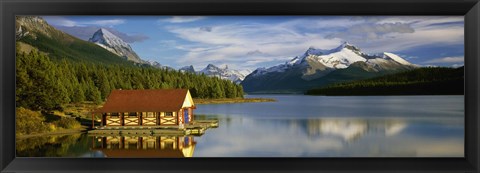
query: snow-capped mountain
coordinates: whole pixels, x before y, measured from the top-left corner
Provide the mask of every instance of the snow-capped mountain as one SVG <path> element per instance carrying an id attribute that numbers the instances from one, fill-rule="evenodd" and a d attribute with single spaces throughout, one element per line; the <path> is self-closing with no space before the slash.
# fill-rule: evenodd
<path id="1" fill-rule="evenodd" d="M 371 55 L 364 53 L 357 47 L 344 41 L 344 43 L 333 49 L 327 50 L 310 47 L 305 53 L 290 60 L 282 64 L 267 68 L 259 68 L 246 77 L 242 84 L 246 91 L 265 90 L 272 90 L 278 88 L 283 88 L 287 90 L 291 88 L 298 88 L 307 89 L 308 87 L 315 86 L 314 83 L 325 84 L 330 83 L 322 79 L 322 78 L 341 73 L 346 78 L 351 79 L 364 77 L 364 75 L 353 73 L 359 73 L 358 70 L 367 73 L 369 77 L 390 72 L 411 69 L 417 66 L 410 63 L 399 56 L 392 53 L 385 52 L 381 54 Z M 264 86 L 272 86 L 269 88 Z M 315 80 L 314 82 L 308 82 Z M 335 73 L 332 72 L 339 71 Z"/>
<path id="2" fill-rule="evenodd" d="M 256 76 L 274 72 L 283 72 L 289 69 L 302 66 L 303 67 L 307 67 L 315 70 L 326 71 L 330 72 L 336 69 L 343 69 L 348 67 L 352 64 L 356 62 L 365 62 L 373 67 L 378 70 L 382 70 L 382 66 L 387 66 L 387 64 L 396 65 L 415 66 L 397 55 L 391 53 L 385 52 L 379 55 L 369 55 L 364 53 L 358 48 L 348 43 L 349 42 L 345 42 L 338 47 L 330 50 L 314 49 L 316 48 L 310 47 L 303 55 L 295 57 L 291 60 L 279 65 L 268 68 L 260 68 L 255 71 L 252 75 Z M 311 70 L 307 70 L 306 74 L 308 75 Z M 316 64 L 316 67 L 312 67 L 312 63 Z"/>
<path id="3" fill-rule="evenodd" d="M 88 40 L 100 46 L 117 55 L 125 58 L 128 60 L 138 63 L 145 63 L 133 50 L 130 45 L 117 36 L 112 33 L 106 29 L 102 28 L 101 28 L 93 34 L 93 36 Z"/>
<path id="4" fill-rule="evenodd" d="M 193 65 L 189 65 L 191 66 L 185 66 L 179 69 L 179 71 L 184 72 L 196 73 L 195 72 Z"/>
<path id="5" fill-rule="evenodd" d="M 239 83 L 244 80 L 244 79 L 247 74 L 241 72 L 237 70 L 231 69 L 230 70 L 226 64 L 224 67 L 218 67 L 212 64 L 208 64 L 204 69 L 198 72 L 200 74 L 204 74 L 208 76 L 212 76 L 219 77 L 222 79 L 227 79 L 236 83 Z M 249 71 L 244 71 L 247 72 Z"/>

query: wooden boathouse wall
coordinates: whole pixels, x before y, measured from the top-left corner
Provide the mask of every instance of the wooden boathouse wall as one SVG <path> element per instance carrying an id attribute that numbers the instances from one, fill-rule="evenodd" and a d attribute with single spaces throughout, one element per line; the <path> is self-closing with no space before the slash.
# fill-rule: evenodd
<path id="1" fill-rule="evenodd" d="M 194 118 L 193 113 L 195 106 L 189 91 L 185 89 L 161 89 L 157 90 L 113 90 L 103 107 L 95 111 L 92 115 L 92 120 L 93 122 L 95 112 L 102 114 L 101 123 L 102 126 L 172 126 L 179 125 L 191 122 Z"/>

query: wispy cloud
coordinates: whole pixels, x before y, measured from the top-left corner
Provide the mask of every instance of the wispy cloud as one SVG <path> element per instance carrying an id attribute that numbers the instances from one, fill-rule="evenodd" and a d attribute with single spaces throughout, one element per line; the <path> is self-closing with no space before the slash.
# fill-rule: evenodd
<path id="1" fill-rule="evenodd" d="M 125 20 L 121 19 L 112 19 L 110 20 L 97 20 L 82 22 L 78 23 L 81 25 L 90 25 L 107 26 L 112 26 L 122 24 L 126 23 L 125 22 Z"/>
<path id="2" fill-rule="evenodd" d="M 178 37 L 191 43 L 190 45 L 183 45 L 180 49 L 188 51 L 184 57 L 177 60 L 181 64 L 188 65 L 188 63 L 195 64 L 204 65 L 221 61 L 228 64 L 232 64 L 231 68 L 250 69 L 254 69 L 263 63 L 280 63 L 300 54 L 311 46 L 315 46 L 329 48 L 336 46 L 341 42 L 339 39 L 325 39 L 324 36 L 314 33 L 301 33 L 291 28 L 291 25 L 287 25 L 283 23 L 274 25 L 247 23 L 236 23 L 231 24 L 211 26 L 207 27 L 203 26 L 197 27 L 167 27 L 167 29 Z M 182 49 L 188 47 L 190 49 Z"/>
<path id="3" fill-rule="evenodd" d="M 417 16 L 399 16 L 385 17 L 380 16 L 376 17 L 353 17 L 351 21 L 360 22 L 360 24 L 352 25 L 343 29 L 345 30 L 338 30 L 327 36 L 329 38 L 340 38 L 359 45 L 365 50 L 370 53 L 375 53 L 383 51 L 390 51 L 394 52 L 406 50 L 422 46 L 435 45 L 456 45 L 463 44 L 464 34 L 463 17 L 456 17 L 437 16 L 433 17 Z"/>
<path id="4" fill-rule="evenodd" d="M 117 25 L 126 23 L 124 22 L 126 21 L 122 19 L 118 19 L 98 20 L 78 21 L 71 20 L 65 17 L 59 16 L 43 16 L 43 18 L 47 20 L 50 24 L 58 26 L 74 27 L 75 26 L 84 26 L 93 25 L 98 26 L 111 27 Z"/>
<path id="5" fill-rule="evenodd" d="M 398 23 L 391 23 L 375 24 L 365 23 L 354 25 L 350 27 L 345 31 L 340 31 L 327 35 L 326 38 L 341 38 L 345 40 L 351 40 L 366 41 L 380 39 L 386 35 L 392 33 L 412 33 L 415 31 L 409 24 L 397 22 Z"/>
<path id="6" fill-rule="evenodd" d="M 221 24 L 211 25 L 181 26 L 175 25 L 163 27 L 180 39 L 188 43 L 174 46 L 187 53 L 176 62 L 181 65 L 193 65 L 203 66 L 209 63 L 221 62 L 240 69 L 253 69 L 264 66 L 269 66 L 283 62 L 302 54 L 307 48 L 312 46 L 317 48 L 328 49 L 336 47 L 343 41 L 348 41 L 358 46 L 367 53 L 377 53 L 385 51 L 396 52 L 429 45 L 459 45 L 463 44 L 464 35 L 462 21 L 463 17 L 422 17 L 414 16 L 388 17 L 334 17 L 322 18 L 308 17 L 271 23 L 259 23 L 238 21 Z M 188 19 L 171 17 L 162 21 L 179 22 L 200 20 L 198 18 Z"/>
<path id="7" fill-rule="evenodd" d="M 177 23 L 183 23 L 192 22 L 200 20 L 207 18 L 203 16 L 173 16 L 165 19 L 161 19 L 158 21 L 162 22 Z"/>
<path id="8" fill-rule="evenodd" d="M 463 63 L 464 61 L 464 57 L 462 56 L 457 56 L 455 57 L 446 57 L 434 59 L 423 62 L 425 63 Z"/>

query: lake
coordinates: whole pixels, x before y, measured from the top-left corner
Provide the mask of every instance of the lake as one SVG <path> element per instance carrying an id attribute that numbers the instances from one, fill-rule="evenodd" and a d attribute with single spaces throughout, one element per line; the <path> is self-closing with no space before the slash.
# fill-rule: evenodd
<path id="1" fill-rule="evenodd" d="M 44 137 L 34 137 L 21 140 L 17 140 L 17 156 L 22 157 L 173 157 L 179 156 L 198 157 L 464 157 L 464 96 L 337 96 L 331 97 L 323 96 L 285 95 L 248 95 L 247 97 L 275 98 L 276 102 L 226 104 L 198 105 L 194 113 L 197 119 L 219 119 L 219 128 L 208 129 L 202 136 L 144 136 L 130 137 L 108 136 L 90 136 L 86 134 L 80 134 Z"/>

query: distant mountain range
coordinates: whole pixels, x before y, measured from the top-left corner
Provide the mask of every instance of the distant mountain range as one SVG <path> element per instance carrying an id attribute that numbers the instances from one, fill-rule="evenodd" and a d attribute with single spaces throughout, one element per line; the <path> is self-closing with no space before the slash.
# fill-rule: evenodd
<path id="1" fill-rule="evenodd" d="M 246 92 L 256 93 L 268 93 L 303 92 L 311 88 L 315 88 L 333 83 L 362 79 L 413 69 L 417 67 L 399 56 L 392 53 L 385 52 L 381 54 L 371 55 L 364 53 L 357 47 L 347 42 L 345 42 L 338 47 L 329 50 L 310 48 L 302 55 L 296 57 L 291 60 L 279 65 L 267 68 L 258 68 L 250 74 L 241 82 Z"/>
<path id="2" fill-rule="evenodd" d="M 107 50 L 115 54 L 128 60 L 136 63 L 145 64 L 158 68 L 163 68 L 174 69 L 167 66 L 164 66 L 158 62 L 149 60 L 147 61 L 141 59 L 133 50 L 130 45 L 120 38 L 106 29 L 101 27 L 89 40 L 89 41 L 94 43 Z M 220 68 L 212 64 L 210 64 L 202 70 L 198 72 L 195 72 L 193 66 L 187 66 L 179 69 L 179 71 L 186 72 L 193 72 L 200 74 L 204 74 L 208 76 L 212 76 L 218 77 L 222 79 L 227 79 L 236 83 L 240 83 L 244 79 L 247 74 L 243 74 L 236 70 L 230 69 L 226 65 L 224 68 Z"/>
<path id="3" fill-rule="evenodd" d="M 158 62 L 151 60 L 145 60 L 141 59 L 131 47 L 129 44 L 119 37 L 111 32 L 104 28 L 100 28 L 99 30 L 94 33 L 92 37 L 87 41 L 92 42 L 105 49 L 129 61 L 139 64 L 143 64 L 153 66 L 151 67 L 162 68 L 173 69 L 173 68 L 166 66 L 165 66 Z"/>
<path id="4" fill-rule="evenodd" d="M 329 50 L 310 48 L 303 54 L 292 59 L 282 64 L 266 68 L 259 68 L 252 72 L 248 71 L 241 71 L 224 66 L 220 67 L 209 63 L 204 69 L 197 71 L 191 66 L 183 67 L 177 70 L 184 72 L 191 72 L 227 79 L 237 83 L 241 83 L 245 91 L 250 93 L 301 92 L 314 88 L 318 88 L 329 84 L 370 78 L 417 68 L 417 66 L 392 53 L 385 53 L 374 55 L 365 54 L 356 46 L 346 42 L 335 48 Z M 16 37 L 19 50 L 27 53 L 33 50 L 50 55 L 52 58 L 97 63 L 111 64 L 144 65 L 160 68 L 174 69 L 158 62 L 142 60 L 135 52 L 130 45 L 107 29 L 102 28 L 93 34 L 89 41 L 79 39 L 54 28 L 40 17 L 30 16 L 16 16 Z"/>
<path id="5" fill-rule="evenodd" d="M 224 67 L 218 67 L 212 64 L 208 64 L 204 69 L 196 73 L 203 74 L 204 74 L 208 76 L 213 76 L 218 77 L 222 79 L 227 79 L 236 83 L 239 83 L 243 81 L 246 75 L 247 75 L 251 72 L 249 71 L 241 72 L 237 70 L 231 69 L 230 70 L 226 64 Z"/>
<path id="6" fill-rule="evenodd" d="M 247 76 L 252 71 L 244 70 L 246 71 L 241 71 L 228 68 L 228 65 L 224 65 L 223 67 L 219 67 L 212 64 L 208 64 L 205 68 L 199 71 L 195 71 L 194 67 L 192 65 L 183 67 L 178 70 L 182 72 L 187 72 L 199 74 L 203 74 L 207 76 L 216 77 L 223 79 L 226 79 L 238 84 L 242 81 L 244 80 L 245 76 Z"/>

